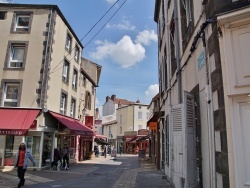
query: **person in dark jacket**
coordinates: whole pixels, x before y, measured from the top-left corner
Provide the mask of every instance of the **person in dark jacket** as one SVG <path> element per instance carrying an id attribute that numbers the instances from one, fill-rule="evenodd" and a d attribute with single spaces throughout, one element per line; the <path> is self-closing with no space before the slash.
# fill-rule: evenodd
<path id="1" fill-rule="evenodd" d="M 59 160 L 61 164 L 61 156 L 60 152 L 58 148 L 55 148 L 54 151 L 54 159 L 51 163 L 51 171 L 53 168 L 53 166 L 58 166 L 58 164 Z"/>
<path id="2" fill-rule="evenodd" d="M 24 142 L 20 144 L 18 152 L 16 158 L 15 165 L 17 168 L 17 175 L 20 180 L 18 186 L 18 188 L 19 188 L 24 185 L 25 181 L 24 177 L 25 175 L 26 170 L 28 165 L 28 159 L 30 159 L 33 164 L 34 167 L 36 164 L 32 155 L 28 149 L 27 150 L 26 145 Z"/>
<path id="3" fill-rule="evenodd" d="M 64 144 L 64 147 L 62 149 L 63 162 L 63 166 L 67 171 L 69 168 L 69 147 L 68 149 L 67 144 Z M 65 162 L 66 160 L 66 164 Z"/>

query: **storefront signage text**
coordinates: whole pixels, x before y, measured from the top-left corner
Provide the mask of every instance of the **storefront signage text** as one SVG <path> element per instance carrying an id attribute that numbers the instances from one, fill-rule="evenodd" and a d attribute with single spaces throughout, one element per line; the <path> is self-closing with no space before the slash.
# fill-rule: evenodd
<path id="1" fill-rule="evenodd" d="M 27 131 L 28 130 L 0 130 L 0 135 L 25 135 Z"/>

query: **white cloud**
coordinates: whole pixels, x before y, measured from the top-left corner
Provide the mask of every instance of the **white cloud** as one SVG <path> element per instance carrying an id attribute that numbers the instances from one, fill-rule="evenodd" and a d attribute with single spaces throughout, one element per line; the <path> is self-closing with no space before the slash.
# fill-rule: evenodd
<path id="1" fill-rule="evenodd" d="M 148 98 L 152 99 L 158 92 L 159 94 L 159 85 L 157 84 L 153 84 L 155 85 L 151 85 L 149 86 L 147 91 L 145 91 L 145 93 L 147 97 Z"/>
<path id="2" fill-rule="evenodd" d="M 125 18 L 123 18 L 119 24 L 112 24 L 114 25 L 108 24 L 107 23 L 106 28 L 118 28 L 120 30 L 125 30 L 130 31 L 135 30 L 136 27 L 130 23 L 130 21 Z"/>
<path id="3" fill-rule="evenodd" d="M 105 1 L 109 4 L 114 4 L 117 0 L 107 0 Z"/>
<path id="4" fill-rule="evenodd" d="M 149 45 L 151 41 L 157 42 L 157 36 L 154 30 L 143 30 L 145 31 L 141 31 L 137 36 L 135 42 L 138 43 L 148 46 Z"/>
<path id="5" fill-rule="evenodd" d="M 90 56 L 94 59 L 99 60 L 103 59 L 107 57 L 111 58 L 114 62 L 115 63 L 119 65 L 123 68 L 127 68 L 133 66 L 138 63 L 142 61 L 145 57 L 145 48 L 139 43 L 134 43 L 130 37 L 130 36 L 125 35 L 122 39 L 115 44 L 108 41 L 101 42 L 97 40 L 96 44 L 100 45 L 96 48 L 96 51 L 91 53 Z"/>

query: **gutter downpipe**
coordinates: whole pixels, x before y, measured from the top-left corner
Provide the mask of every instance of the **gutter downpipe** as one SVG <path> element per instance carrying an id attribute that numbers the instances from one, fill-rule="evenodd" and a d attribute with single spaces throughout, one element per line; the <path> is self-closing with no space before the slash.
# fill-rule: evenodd
<path id="1" fill-rule="evenodd" d="M 168 177 L 170 182 L 172 183 L 173 181 L 172 172 L 172 168 L 173 164 L 172 159 L 174 157 L 170 157 L 173 155 L 172 136 L 172 132 L 173 130 L 171 125 L 172 125 L 171 119 L 173 119 L 169 117 L 172 117 L 172 107 L 171 94 L 171 90 L 169 90 L 170 89 L 171 85 L 170 76 L 171 75 L 170 68 L 170 57 L 169 37 L 169 32 L 168 15 L 168 9 L 167 5 L 169 0 L 165 3 L 165 10 L 166 30 L 165 29 L 166 37 L 166 56 L 167 54 L 166 63 L 168 68 L 167 71 L 167 92 L 168 90 L 170 91 L 167 93 L 168 101 L 168 112 L 169 116 L 168 121 L 169 129 L 168 133 L 169 141 L 169 157 L 168 155 L 169 163 L 169 170 L 168 168 L 169 177 Z"/>
<path id="2" fill-rule="evenodd" d="M 177 0 L 174 0 L 174 17 L 175 33 L 175 45 L 176 59 L 177 69 L 177 73 L 176 78 L 177 76 L 178 98 L 178 104 L 182 103 L 182 84 L 181 77 L 180 64 L 180 60 L 179 37 L 179 31 L 178 14 L 178 7 Z"/>
<path id="3" fill-rule="evenodd" d="M 51 31 L 50 33 L 51 28 L 52 16 L 52 7 L 50 10 L 50 17 L 48 31 L 48 35 L 46 43 L 45 55 L 44 56 L 43 70 L 42 85 L 41 92 L 40 107 L 43 108 L 45 107 L 44 102 L 43 103 L 42 105 L 42 101 L 46 101 L 45 100 L 45 93 L 47 89 L 47 85 L 46 81 L 48 78 L 48 74 L 46 79 L 45 77 L 45 72 L 46 64 L 48 64 L 47 61 L 48 48 L 49 40 L 52 40 L 50 39 Z"/>
<path id="4" fill-rule="evenodd" d="M 217 178 L 215 164 L 215 140 L 214 142 L 215 137 L 214 134 L 215 134 L 214 130 L 213 115 L 213 108 L 212 104 L 213 104 L 212 98 L 211 85 L 211 72 L 209 62 L 209 55 L 207 51 L 208 51 L 206 43 L 206 40 L 205 31 L 203 31 L 202 36 L 203 45 L 204 49 L 204 57 L 206 69 L 206 89 L 205 87 L 207 98 L 206 100 L 207 104 L 207 108 L 209 135 L 209 158 L 211 169 L 211 175 L 210 179 L 212 183 L 211 187 L 216 188 L 217 188 Z"/>

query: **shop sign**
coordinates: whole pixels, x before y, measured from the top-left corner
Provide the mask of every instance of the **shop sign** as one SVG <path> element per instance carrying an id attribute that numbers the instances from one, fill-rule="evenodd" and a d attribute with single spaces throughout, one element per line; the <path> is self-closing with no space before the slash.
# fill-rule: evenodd
<path id="1" fill-rule="evenodd" d="M 93 136 L 93 132 L 88 131 L 74 130 L 70 130 L 70 134 L 73 135 L 82 135 L 89 136 Z"/>
<path id="2" fill-rule="evenodd" d="M 27 130 L 11 130 L 3 129 L 5 130 L 0 130 L 0 135 L 12 135 L 19 136 L 24 135 L 29 131 Z"/>
<path id="3" fill-rule="evenodd" d="M 97 126 L 101 126 L 102 124 L 102 120 L 95 120 L 95 125 Z"/>
<path id="4" fill-rule="evenodd" d="M 138 131 L 138 135 L 148 135 L 149 134 L 149 130 L 145 129 L 141 129 L 139 130 Z"/>
<path id="5" fill-rule="evenodd" d="M 93 116 L 85 116 L 85 125 L 90 128 L 93 129 Z"/>
<path id="6" fill-rule="evenodd" d="M 157 130 L 157 122 L 150 122 L 149 125 L 149 129 L 152 130 Z"/>
<path id="7" fill-rule="evenodd" d="M 198 70 L 199 70 L 204 66 L 205 62 L 204 59 L 205 61 L 205 54 L 203 50 L 199 56 L 198 61 Z"/>

